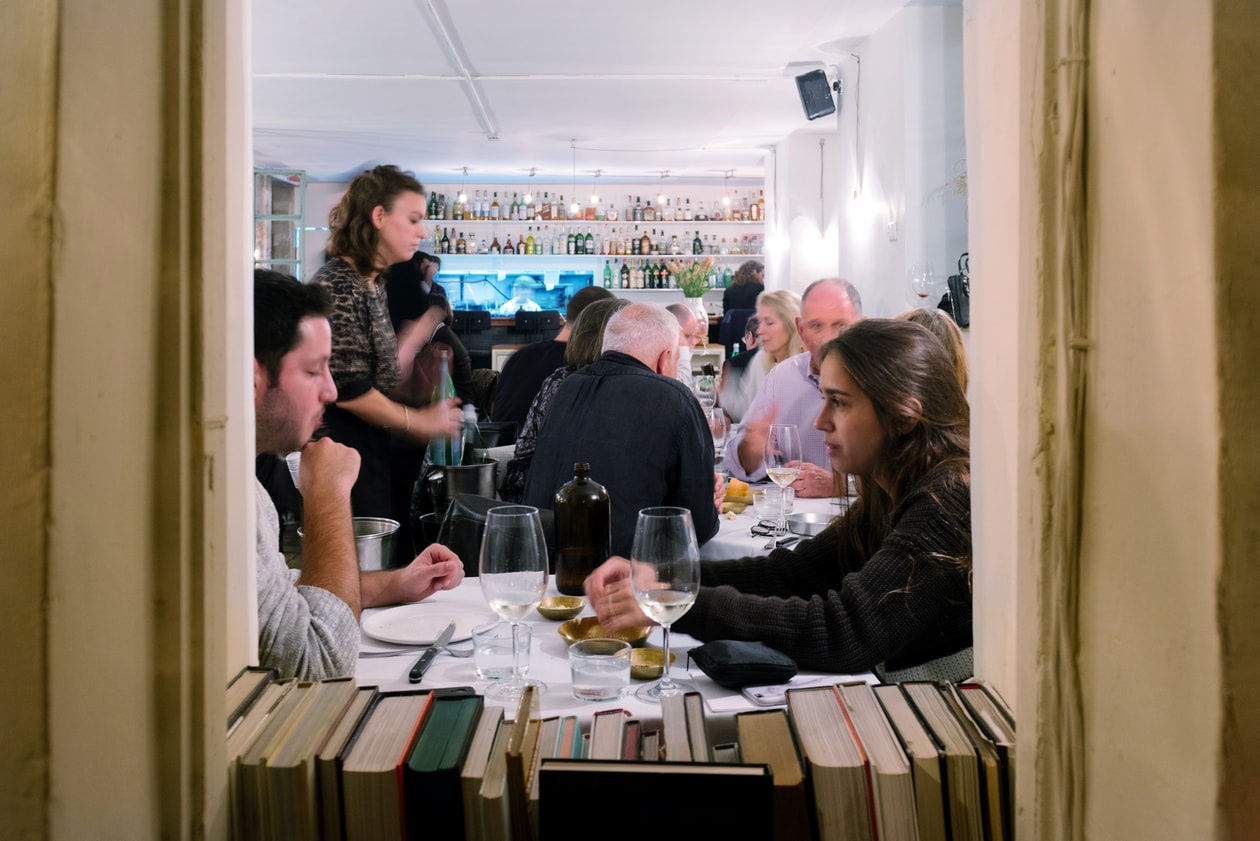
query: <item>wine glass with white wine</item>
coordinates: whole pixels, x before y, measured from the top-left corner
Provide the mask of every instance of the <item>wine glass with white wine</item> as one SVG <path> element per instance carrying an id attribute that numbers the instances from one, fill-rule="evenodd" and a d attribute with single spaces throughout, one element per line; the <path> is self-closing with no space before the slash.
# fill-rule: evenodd
<path id="1" fill-rule="evenodd" d="M 500 699 L 516 699 L 528 682 L 543 688 L 539 681 L 526 681 L 520 667 L 517 651 L 520 622 L 542 599 L 546 591 L 548 579 L 548 560 L 545 540 L 538 509 L 530 506 L 503 506 L 490 509 L 487 514 L 479 562 L 479 580 L 483 595 L 492 609 L 512 624 L 512 655 L 513 669 L 511 677 L 489 688 L 485 694 Z"/>
<path id="2" fill-rule="evenodd" d="M 675 695 L 690 687 L 670 680 L 669 630 L 672 624 L 689 610 L 696 598 L 700 584 L 699 548 L 689 509 L 674 507 L 654 507 L 640 510 L 632 546 L 630 579 L 635 597 L 643 612 L 663 627 L 663 677 L 657 682 L 640 688 L 636 694 L 642 700 L 659 703 L 662 696 Z"/>
<path id="3" fill-rule="evenodd" d="M 765 446 L 763 463 L 769 478 L 781 488 L 791 485 L 799 475 L 801 468 L 801 445 L 798 427 L 793 424 L 771 424 L 768 430 Z M 775 534 L 786 534 L 786 517 L 781 503 Z"/>

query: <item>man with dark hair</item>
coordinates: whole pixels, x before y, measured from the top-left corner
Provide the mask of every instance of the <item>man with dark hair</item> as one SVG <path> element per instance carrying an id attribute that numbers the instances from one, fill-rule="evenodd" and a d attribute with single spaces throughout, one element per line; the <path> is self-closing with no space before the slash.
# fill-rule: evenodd
<path id="1" fill-rule="evenodd" d="M 602 287 L 588 286 L 582 288 L 570 298 L 565 315 L 565 324 L 554 339 L 528 345 L 515 351 L 505 365 L 498 379 L 493 400 L 492 417 L 493 421 L 511 421 L 522 427 L 529 409 L 545 378 L 564 365 L 565 344 L 569 337 L 571 326 L 584 308 L 595 301 L 614 297 L 611 291 Z"/>
<path id="2" fill-rule="evenodd" d="M 430 547 L 405 568 L 383 572 L 359 573 L 349 494 L 358 474 L 359 453 L 330 439 L 309 440 L 321 421 L 325 404 L 336 401 L 337 391 L 330 374 L 331 330 L 327 316 L 329 302 L 322 287 L 298 283 L 293 277 L 257 269 L 254 290 L 256 451 L 281 455 L 301 450 L 298 485 L 305 506 L 302 569 L 290 571 L 278 546 L 279 523 L 274 505 L 262 485 L 256 482 L 257 533 L 256 556 L 260 665 L 276 668 L 282 676 L 310 680 L 352 675 L 358 652 L 360 609 L 422 599 L 436 591 L 456 587 L 464 575 L 460 558 L 438 544 Z"/>

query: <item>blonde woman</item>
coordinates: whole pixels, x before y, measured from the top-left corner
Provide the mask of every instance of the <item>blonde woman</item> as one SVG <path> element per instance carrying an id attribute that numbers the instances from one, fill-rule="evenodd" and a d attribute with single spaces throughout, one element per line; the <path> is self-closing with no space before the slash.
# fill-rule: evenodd
<path id="1" fill-rule="evenodd" d="M 741 420 L 769 371 L 776 365 L 791 356 L 803 352 L 804 347 L 797 330 L 796 323 L 800 313 L 800 295 L 789 290 L 762 292 L 756 299 L 756 310 L 758 347 L 754 350 L 738 356 L 725 365 L 719 403 L 735 424 Z"/>

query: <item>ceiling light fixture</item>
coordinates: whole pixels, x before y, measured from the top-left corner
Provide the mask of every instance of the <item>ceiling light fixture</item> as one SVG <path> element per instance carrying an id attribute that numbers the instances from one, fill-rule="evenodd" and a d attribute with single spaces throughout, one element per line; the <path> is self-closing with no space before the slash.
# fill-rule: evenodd
<path id="1" fill-rule="evenodd" d="M 529 175 L 530 181 L 525 194 L 524 201 L 526 205 L 532 205 L 534 201 L 534 197 L 532 191 L 532 180 L 535 176 L 536 172 L 536 167 L 531 167 Z"/>
<path id="2" fill-rule="evenodd" d="M 465 183 L 468 172 L 468 168 L 466 166 L 462 168 L 463 174 L 461 182 L 461 189 L 457 199 L 460 204 L 467 204 L 467 196 L 465 190 Z"/>
<path id="3" fill-rule="evenodd" d="M 574 137 L 571 141 L 573 167 L 573 191 L 572 193 L 573 199 L 569 207 L 569 214 L 571 218 L 575 218 L 580 211 L 580 207 L 577 201 L 576 196 L 576 141 Z"/>
<path id="4" fill-rule="evenodd" d="M 669 176 L 669 170 L 661 171 L 661 176 L 660 185 L 657 198 L 658 205 L 663 205 L 667 201 L 664 191 L 663 183 L 664 179 Z"/>

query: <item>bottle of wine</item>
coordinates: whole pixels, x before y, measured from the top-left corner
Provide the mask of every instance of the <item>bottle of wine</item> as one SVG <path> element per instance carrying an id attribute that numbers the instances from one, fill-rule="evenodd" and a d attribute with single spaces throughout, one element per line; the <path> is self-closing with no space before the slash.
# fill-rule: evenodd
<path id="1" fill-rule="evenodd" d="M 622 264 L 619 273 L 619 288 L 625 289 L 630 287 L 631 279 L 631 273 L 626 258 L 623 257 Z"/>
<path id="2" fill-rule="evenodd" d="M 555 582 L 560 593 L 568 595 L 582 595 L 584 591 L 584 579 L 610 556 L 611 510 L 608 494 L 604 487 L 590 479 L 589 463 L 579 462 L 574 465 L 575 477 L 558 490 L 554 498 L 555 539 L 557 549 Z"/>
<path id="3" fill-rule="evenodd" d="M 442 254 L 447 254 L 451 253 L 451 242 L 447 231 L 444 227 L 441 241 L 440 252 Z"/>
<path id="4" fill-rule="evenodd" d="M 612 270 L 609 261 L 606 260 L 603 273 L 603 287 L 607 289 L 612 289 Z"/>
<path id="5" fill-rule="evenodd" d="M 430 440 L 429 451 L 431 464 L 442 466 L 457 466 L 461 464 L 462 447 L 460 437 L 435 437 Z M 441 350 L 439 376 L 431 395 L 431 403 L 436 404 L 456 396 L 449 366 L 449 350 Z"/>
<path id="6" fill-rule="evenodd" d="M 494 237 L 489 249 L 489 253 L 493 255 L 497 255 L 501 254 L 501 247 L 496 234 Z"/>
<path id="7" fill-rule="evenodd" d="M 584 240 L 584 254 L 591 255 L 595 254 L 595 242 L 591 228 L 589 225 Z"/>

